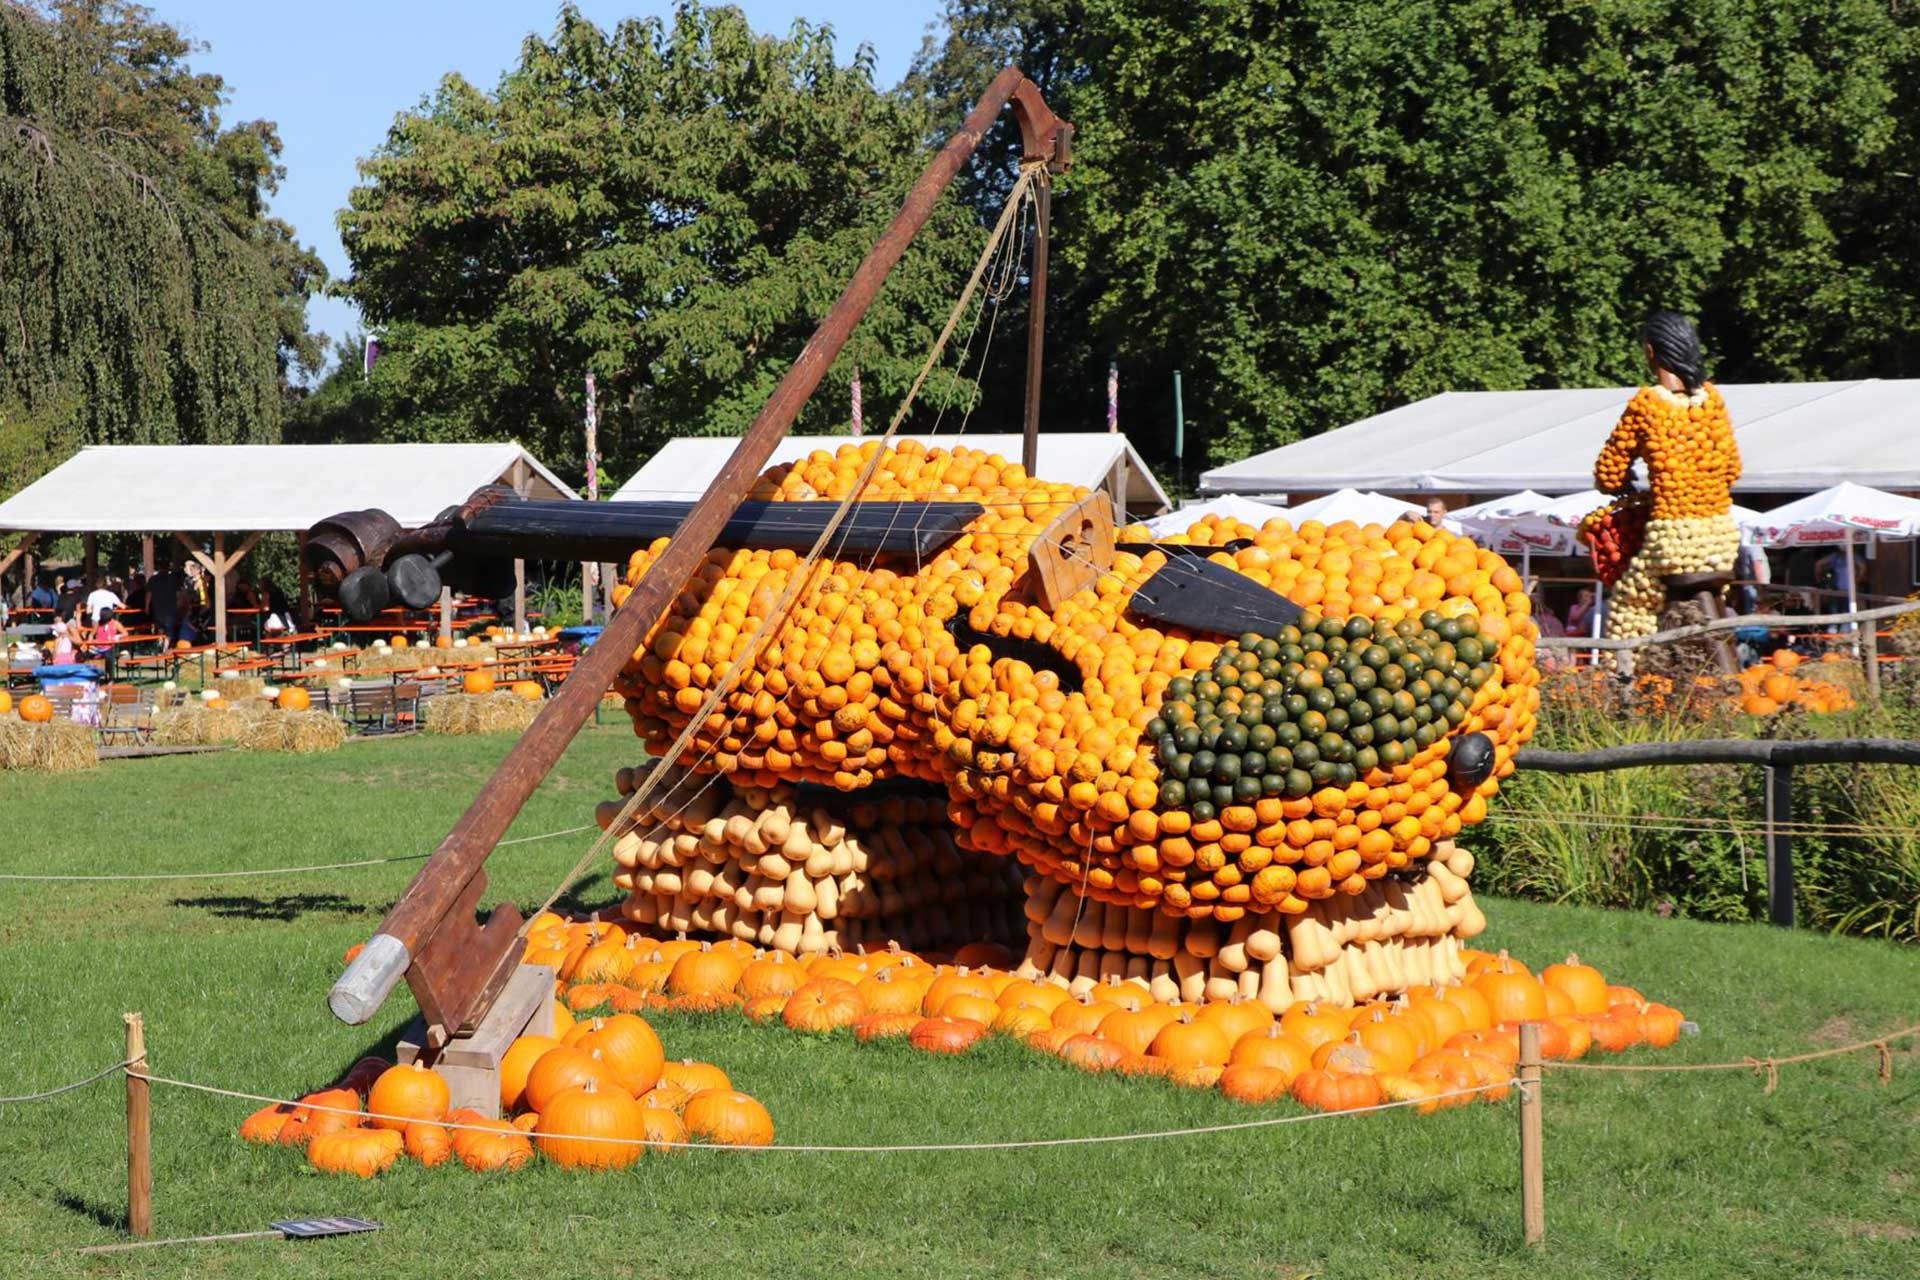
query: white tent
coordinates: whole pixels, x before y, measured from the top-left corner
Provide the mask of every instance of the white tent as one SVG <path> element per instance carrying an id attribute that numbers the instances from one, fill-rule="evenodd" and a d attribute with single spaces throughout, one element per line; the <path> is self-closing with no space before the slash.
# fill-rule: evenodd
<path id="1" fill-rule="evenodd" d="M 1762 513 L 1752 513 L 1745 523 L 1763 546 L 1800 547 L 1850 543 L 1862 535 L 1893 541 L 1920 539 L 1920 500 L 1846 482 Z"/>
<path id="2" fill-rule="evenodd" d="M 1490 549 L 1505 555 L 1518 554 L 1528 558 L 1535 552 L 1551 555 L 1574 555 L 1580 548 L 1576 535 L 1577 519 L 1573 527 L 1553 515 L 1557 500 L 1530 490 L 1523 491 L 1450 512 L 1446 522 Z"/>
<path id="3" fill-rule="evenodd" d="M 1142 517 L 1168 511 L 1174 504 L 1125 435 L 1116 433 L 1042 433 L 1038 436 L 1036 474 L 1045 480 L 1107 489 L 1114 502 L 1116 516 L 1124 519 L 1123 510 Z M 671 439 L 612 496 L 619 501 L 693 501 L 704 494 L 737 444 L 736 439 L 699 437 Z M 895 439 L 912 439 L 929 448 L 965 447 L 996 454 L 1013 462 L 1021 459 L 1023 438 L 1016 434 L 903 435 Z M 859 444 L 863 441 L 851 436 L 787 436 L 773 450 L 768 466 L 794 462 L 817 450 L 831 453 L 842 446 Z"/>
<path id="4" fill-rule="evenodd" d="M 1390 525 L 1398 520 L 1424 518 L 1424 507 L 1374 492 L 1361 492 L 1351 488 L 1343 488 L 1313 500 L 1286 509 L 1285 516 L 1297 526 L 1308 520 L 1316 520 L 1327 525 L 1348 521 L 1361 525 L 1369 524 Z"/>
<path id="5" fill-rule="evenodd" d="M 1564 494 L 1591 486 L 1592 462 L 1635 389 L 1618 388 L 1442 393 L 1202 474 L 1202 494 L 1235 493 L 1250 496 L 1354 487 L 1391 491 L 1502 494 L 1526 488 Z M 1920 451 L 1912 444 L 1920 424 L 1920 379 L 1721 385 L 1743 457 L 1742 493 L 1796 492 L 1844 481 L 1894 490 L 1920 489 Z"/>
<path id="6" fill-rule="evenodd" d="M 147 534 L 142 567 L 152 572 L 152 535 L 174 535 L 214 578 L 216 642 L 226 642 L 225 579 L 266 532 L 304 531 L 325 518 L 348 511 L 379 507 L 410 528 L 424 523 L 487 485 L 507 484 L 532 497 L 574 499 L 577 495 L 517 442 L 332 445 L 179 445 L 101 446 L 84 449 L 0 505 L 0 531 L 24 531 L 30 536 L 0 558 L 0 571 L 27 552 L 40 533 L 81 533 L 86 537 L 91 563 L 94 537 L 101 532 Z M 214 535 L 210 555 L 189 533 Z M 227 534 L 243 534 L 237 549 L 228 552 Z"/>
<path id="7" fill-rule="evenodd" d="M 1920 538 L 1920 501 L 1846 481 L 1764 513 L 1749 513 L 1742 522 L 1743 531 L 1756 545 L 1778 547 L 1843 546 L 1848 560 L 1846 578 L 1849 614 L 1858 611 L 1858 571 L 1852 560 L 1855 543 L 1874 540 L 1905 541 Z"/>
<path id="8" fill-rule="evenodd" d="M 1285 508 L 1231 495 L 1184 506 L 1178 510 L 1145 521 L 1146 526 L 1157 536 L 1182 534 L 1208 516 L 1224 519 L 1234 519 L 1258 527 L 1275 518 L 1289 518 L 1289 513 Z"/>

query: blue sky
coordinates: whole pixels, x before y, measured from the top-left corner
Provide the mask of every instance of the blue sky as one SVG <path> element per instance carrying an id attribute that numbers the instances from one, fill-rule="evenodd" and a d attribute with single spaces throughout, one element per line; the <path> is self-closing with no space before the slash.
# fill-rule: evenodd
<path id="1" fill-rule="evenodd" d="M 193 56 L 193 66 L 225 78 L 231 99 L 222 117 L 227 123 L 264 118 L 278 123 L 287 175 L 272 206 L 339 276 L 348 270 L 333 219 L 357 179 L 355 161 L 378 146 L 397 112 L 415 105 L 450 70 L 490 89 L 514 58 L 527 31 L 551 31 L 559 5 L 541 0 L 340 0 L 321 9 L 288 9 L 270 0 L 149 0 L 157 14 L 209 48 Z M 784 32 L 797 17 L 832 24 L 844 62 L 862 41 L 875 47 L 879 83 L 889 87 L 902 77 L 940 5 L 939 0 L 735 0 L 758 30 Z M 659 0 L 580 0 L 581 12 L 603 27 L 628 16 L 671 14 L 672 4 Z M 320 299 L 310 305 L 310 324 L 337 339 L 358 326 L 354 311 L 340 300 Z"/>

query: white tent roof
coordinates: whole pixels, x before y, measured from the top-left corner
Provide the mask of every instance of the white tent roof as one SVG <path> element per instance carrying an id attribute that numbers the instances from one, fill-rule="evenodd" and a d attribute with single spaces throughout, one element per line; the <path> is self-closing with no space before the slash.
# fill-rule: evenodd
<path id="1" fill-rule="evenodd" d="M 1235 519 L 1259 528 L 1271 519 L 1288 517 L 1286 508 L 1230 495 L 1186 505 L 1175 511 L 1144 521 L 1155 536 L 1180 535 L 1210 515 L 1220 519 Z"/>
<path id="2" fill-rule="evenodd" d="M 408 528 L 426 523 L 479 488 L 508 478 L 517 459 L 529 464 L 532 496 L 573 498 L 578 496 L 516 442 L 323 445 L 197 445 L 103 446 L 87 448 L 0 505 L 0 529 L 51 532 L 285 531 L 305 529 L 342 511 L 383 508 Z"/>
<path id="3" fill-rule="evenodd" d="M 1116 433 L 1041 433 L 1038 438 L 1036 474 L 1045 480 L 1097 488 L 1105 487 L 1117 473 L 1124 471 L 1126 505 L 1133 511 L 1158 512 L 1172 507 L 1172 501 L 1124 434 Z M 738 443 L 735 438 L 700 438 L 671 439 L 617 491 L 614 501 L 693 500 L 703 495 Z M 930 448 L 951 448 L 961 445 L 1016 461 L 1021 458 L 1023 438 L 1016 434 L 903 435 L 895 439 L 912 439 Z M 859 443 L 853 436 L 788 436 L 777 444 L 767 465 L 794 462 L 819 449 L 830 453 L 844 445 Z"/>
<path id="4" fill-rule="evenodd" d="M 1760 545 L 1785 547 L 1835 544 L 1857 540 L 1864 534 L 1891 540 L 1912 540 L 1920 537 L 1920 499 L 1905 497 L 1854 484 L 1842 483 L 1763 513 L 1750 513 L 1740 523 Z"/>
<path id="5" fill-rule="evenodd" d="M 1449 512 L 1446 523 L 1474 538 L 1480 544 L 1502 554 L 1534 552 L 1552 555 L 1574 554 L 1580 549 L 1575 533 L 1579 517 L 1575 517 L 1571 525 L 1555 516 L 1561 502 L 1530 489 Z"/>
<path id="6" fill-rule="evenodd" d="M 1285 514 L 1296 526 L 1310 519 L 1329 525 L 1349 520 L 1359 525 L 1372 523 L 1387 526 L 1403 518 L 1422 518 L 1425 509 L 1415 504 L 1374 492 L 1360 492 L 1350 488 L 1342 488 L 1317 498 L 1288 508 Z"/>
<path id="7" fill-rule="evenodd" d="M 1526 488 L 1561 494 L 1590 487 L 1593 460 L 1633 392 L 1631 387 L 1557 390 L 1443 393 L 1202 474 L 1201 492 L 1254 495 L 1364 487 L 1391 491 L 1503 493 Z M 1846 481 L 1888 489 L 1920 489 L 1920 379 L 1722 385 L 1743 459 L 1743 476 L 1735 488 L 1745 492 L 1796 492 Z"/>

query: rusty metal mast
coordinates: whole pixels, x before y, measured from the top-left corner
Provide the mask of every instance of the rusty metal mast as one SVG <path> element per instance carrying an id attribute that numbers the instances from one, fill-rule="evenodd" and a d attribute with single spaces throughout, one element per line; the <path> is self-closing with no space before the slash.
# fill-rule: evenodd
<path id="1" fill-rule="evenodd" d="M 369 1021 L 404 975 L 436 1045 L 476 1025 L 513 972 L 523 952 L 522 915 L 511 903 L 497 906 L 483 927 L 474 916 L 486 884 L 484 861 L 581 728 L 627 661 L 675 599 L 707 553 L 940 198 L 1004 108 L 1010 105 L 1021 133 L 1023 162 L 1062 172 L 1069 160 L 1073 126 L 1057 118 L 1020 70 L 1009 66 L 993 80 L 965 121 L 924 171 L 829 313 L 748 429 L 705 495 L 675 532 L 667 549 L 613 615 L 600 639 L 583 654 L 573 673 L 515 745 L 385 918 L 379 930 L 330 991 L 329 1003 L 336 1016 L 353 1025 Z M 1044 323 L 1045 211 L 1037 228 L 1033 325 L 1026 421 L 1029 469 L 1038 410 L 1040 330 Z"/>

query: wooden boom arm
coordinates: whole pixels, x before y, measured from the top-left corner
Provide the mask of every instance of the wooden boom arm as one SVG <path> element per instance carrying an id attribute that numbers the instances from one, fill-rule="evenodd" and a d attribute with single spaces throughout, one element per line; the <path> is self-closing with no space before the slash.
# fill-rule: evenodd
<path id="1" fill-rule="evenodd" d="M 389 913 L 374 937 L 332 988 L 328 1002 L 336 1016 L 353 1025 L 369 1021 L 404 975 L 417 999 L 434 1046 L 475 1025 L 510 977 L 522 954 L 521 915 L 511 903 L 497 906 L 484 927 L 474 917 L 485 886 L 484 862 L 540 782 L 545 778 L 629 659 L 707 554 L 801 408 L 827 371 L 932 209 L 1004 107 L 1011 103 L 1022 135 L 1024 159 L 1059 171 L 1067 165 L 1072 127 L 1050 111 L 1037 90 L 1016 67 L 997 75 L 967 118 L 918 179 L 896 215 L 741 440 L 702 500 L 688 513 L 660 558 L 611 618 L 600 640 L 583 654 L 573 673 L 522 736 Z"/>

